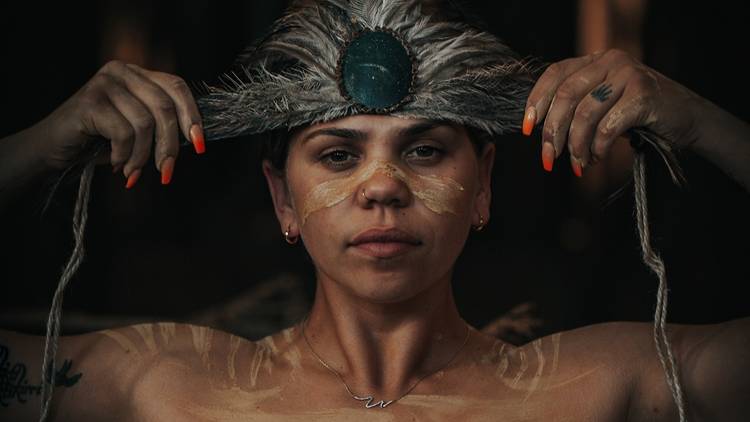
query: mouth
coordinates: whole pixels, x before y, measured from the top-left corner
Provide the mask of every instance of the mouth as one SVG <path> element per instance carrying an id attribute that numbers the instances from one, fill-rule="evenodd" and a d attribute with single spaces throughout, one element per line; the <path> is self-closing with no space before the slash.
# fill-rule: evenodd
<path id="1" fill-rule="evenodd" d="M 401 242 L 366 242 L 354 246 L 360 251 L 368 255 L 379 258 L 392 258 L 406 253 L 417 246 L 417 245 Z"/>
<path id="2" fill-rule="evenodd" d="M 389 228 L 375 228 L 364 231 L 355 237 L 349 244 L 359 251 L 371 256 L 379 258 L 392 258 L 407 253 L 423 243 L 412 235 L 394 227 Z"/>

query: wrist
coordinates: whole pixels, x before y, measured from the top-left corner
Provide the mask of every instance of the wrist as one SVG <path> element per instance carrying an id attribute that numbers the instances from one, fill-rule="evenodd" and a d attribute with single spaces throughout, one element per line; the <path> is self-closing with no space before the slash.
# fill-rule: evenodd
<path id="1" fill-rule="evenodd" d="M 0 181 L 3 185 L 12 187 L 25 184 L 54 170 L 44 159 L 40 138 L 42 134 L 35 125 L 3 139 L 1 147 L 3 159 L 1 159 L 3 169 L 0 173 Z"/>

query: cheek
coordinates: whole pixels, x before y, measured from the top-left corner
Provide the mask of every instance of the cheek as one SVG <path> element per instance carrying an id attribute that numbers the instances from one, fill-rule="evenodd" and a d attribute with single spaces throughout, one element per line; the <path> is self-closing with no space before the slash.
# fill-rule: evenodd
<path id="1" fill-rule="evenodd" d="M 305 225 L 309 216 L 313 213 L 323 209 L 332 207 L 350 197 L 357 191 L 359 187 L 376 173 L 382 174 L 405 183 L 413 196 L 422 202 L 428 210 L 440 215 L 449 214 L 459 216 L 463 214 L 461 210 L 466 206 L 467 192 L 461 184 L 452 178 L 438 175 L 420 175 L 405 171 L 399 167 L 384 161 L 375 161 L 349 177 L 339 178 L 323 182 L 309 189 L 301 202 L 301 208 L 295 207 L 300 218 L 301 226 Z"/>

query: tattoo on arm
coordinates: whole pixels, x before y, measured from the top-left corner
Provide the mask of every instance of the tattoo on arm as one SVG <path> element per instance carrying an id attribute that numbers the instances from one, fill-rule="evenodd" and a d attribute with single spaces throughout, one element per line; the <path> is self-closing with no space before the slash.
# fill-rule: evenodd
<path id="1" fill-rule="evenodd" d="M 11 363 L 10 358 L 10 349 L 3 344 L 0 344 L 0 406 L 7 407 L 14 402 L 22 404 L 26 403 L 30 397 L 37 396 L 41 396 L 42 386 L 34 384 L 29 384 L 26 365 L 21 362 L 15 363 Z M 53 373 L 51 366 L 47 368 L 46 375 L 48 382 L 54 382 L 55 386 L 72 387 L 79 381 L 83 374 L 79 373 L 69 376 L 68 374 L 72 365 L 72 360 L 65 360 L 59 369 Z"/>
<path id="2" fill-rule="evenodd" d="M 593 91 L 589 94 L 595 99 L 602 103 L 606 101 L 610 97 L 612 93 L 612 85 L 609 83 L 604 83 L 598 87 Z"/>

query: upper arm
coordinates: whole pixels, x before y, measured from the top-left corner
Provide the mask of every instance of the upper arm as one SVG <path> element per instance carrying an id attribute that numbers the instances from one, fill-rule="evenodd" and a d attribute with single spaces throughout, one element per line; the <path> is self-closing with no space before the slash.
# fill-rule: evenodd
<path id="1" fill-rule="evenodd" d="M 104 376 L 105 372 L 120 374 L 125 372 L 126 365 L 115 365 L 118 352 L 109 346 L 95 333 L 82 335 L 61 337 L 59 341 L 55 367 L 51 374 L 55 387 L 51 411 L 56 420 L 75 420 L 82 421 L 102 418 L 96 412 L 113 405 L 117 397 L 108 377 Z M 21 334 L 2 330 L 0 334 L 0 420 L 35 421 L 39 419 L 41 403 L 42 365 L 45 341 L 44 337 Z M 127 364 L 134 365 L 134 359 L 126 358 Z"/>
<path id="2" fill-rule="evenodd" d="M 81 335 L 59 337 L 55 369 L 55 387 L 51 410 L 55 421 L 113 420 L 113 415 L 124 417 L 132 412 L 133 398 L 137 388 L 157 364 L 170 356 L 180 356 L 186 348 L 194 349 L 194 336 L 185 335 L 196 328 L 172 323 L 138 325 L 100 331 Z M 0 420 L 34 421 L 39 420 L 43 355 L 45 338 L 0 330 Z"/>
<path id="3" fill-rule="evenodd" d="M 720 324 L 702 325 L 668 325 L 667 330 L 676 362 L 686 405 L 687 416 L 690 421 L 744 421 L 750 413 L 750 370 L 750 319 L 745 318 Z M 666 377 L 654 346 L 650 346 L 652 352 L 643 356 L 638 386 L 632 401 L 633 413 L 638 416 L 632 420 L 671 420 L 677 416 L 676 406 L 666 383 Z M 640 336 L 643 343 L 647 340 L 653 345 L 650 325 Z M 654 408 L 665 410 L 665 418 L 655 418 Z"/>

